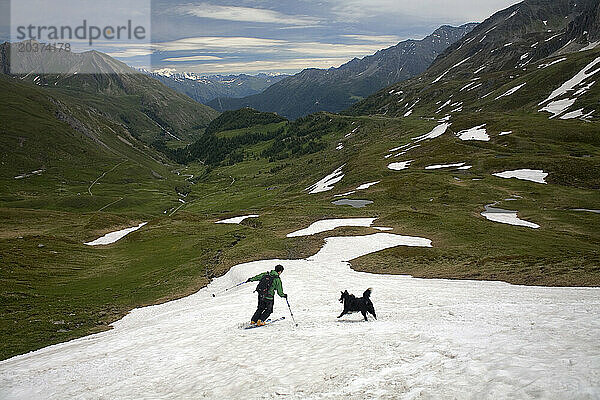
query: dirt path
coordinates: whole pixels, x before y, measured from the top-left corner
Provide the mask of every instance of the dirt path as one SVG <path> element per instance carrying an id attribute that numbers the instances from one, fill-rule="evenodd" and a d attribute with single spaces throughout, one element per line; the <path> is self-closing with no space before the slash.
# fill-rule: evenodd
<path id="1" fill-rule="evenodd" d="M 102 178 L 108 173 L 111 172 L 124 163 L 128 161 L 126 160 L 116 165 L 110 170 L 103 173 L 94 181 L 92 183 L 88 188 L 88 191 L 91 196 L 93 196 L 92 192 L 91 191 L 92 187 Z"/>

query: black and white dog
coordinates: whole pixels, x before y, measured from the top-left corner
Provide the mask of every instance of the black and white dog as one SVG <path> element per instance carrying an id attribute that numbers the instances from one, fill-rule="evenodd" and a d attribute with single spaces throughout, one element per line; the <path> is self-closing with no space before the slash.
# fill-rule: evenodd
<path id="1" fill-rule="evenodd" d="M 363 297 L 358 298 L 351 294 L 349 294 L 347 290 L 341 292 L 341 296 L 339 300 L 344 306 L 344 311 L 337 317 L 339 318 L 348 313 L 360 311 L 367 322 L 367 312 L 371 314 L 377 320 L 373 304 L 370 299 L 372 289 L 370 288 L 363 293 Z"/>

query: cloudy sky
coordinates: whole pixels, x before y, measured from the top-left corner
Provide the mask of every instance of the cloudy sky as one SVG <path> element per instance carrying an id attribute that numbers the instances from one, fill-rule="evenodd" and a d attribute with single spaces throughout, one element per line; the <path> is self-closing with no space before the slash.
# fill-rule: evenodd
<path id="1" fill-rule="evenodd" d="M 170 0 L 152 0 L 152 46 L 130 46 L 118 48 L 107 46 L 104 51 L 134 67 L 151 53 L 152 69 L 166 68 L 201 73 L 241 73 L 276 72 L 294 73 L 308 67 L 326 68 L 340 65 L 355 57 L 362 57 L 410 38 L 421 39 L 443 24 L 460 25 L 469 22 L 481 22 L 491 14 L 518 2 L 513 0 L 255 0 L 204 0 L 200 1 Z M 6 41 L 8 31 L 4 22 L 0 28 L 0 38 Z M 9 0 L 0 0 L 6 4 Z"/>

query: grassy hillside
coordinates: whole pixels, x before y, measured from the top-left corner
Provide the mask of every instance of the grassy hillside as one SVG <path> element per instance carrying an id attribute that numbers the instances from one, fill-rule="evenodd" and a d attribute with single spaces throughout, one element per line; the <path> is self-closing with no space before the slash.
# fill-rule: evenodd
<path id="1" fill-rule="evenodd" d="M 345 115 L 319 113 L 290 122 L 277 122 L 265 125 L 228 124 L 222 132 L 206 133 L 189 147 L 162 141 L 150 148 L 122 123 L 62 90 L 53 91 L 0 76 L 0 87 L 6 98 L 0 105 L 2 167 L 0 186 L 0 359 L 101 330 L 132 308 L 189 295 L 238 262 L 272 258 L 301 258 L 315 253 L 327 236 L 376 233 L 375 228 L 343 228 L 309 237 L 286 238 L 286 234 L 324 218 L 374 217 L 376 226 L 393 228 L 390 233 L 423 237 L 432 240 L 432 248 L 397 247 L 353 260 L 352 267 L 365 271 L 433 278 L 498 280 L 523 285 L 600 286 L 600 213 L 600 127 L 598 117 L 600 55 L 597 48 L 533 60 L 528 66 L 476 72 L 467 62 L 447 69 L 441 64 L 414 80 L 389 87 L 357 105 Z M 84 244 L 109 232 L 143 223 L 149 224 L 109 246 L 91 247 Z M 487 206 L 508 210 L 537 228 L 496 222 L 483 217 Z M 521 168 L 546 172 L 546 184 L 492 175 Z M 344 176 L 331 191 L 311 194 L 305 189 L 341 167 Z M 340 194 L 358 190 L 344 198 L 369 200 L 373 203 L 361 209 L 331 204 Z M 213 224 L 220 219 L 249 214 L 261 215 L 237 225 Z M 182 154 L 185 165 L 171 161 L 163 154 Z M 554 116 L 542 108 L 565 106 Z M 390 170 L 391 163 L 404 163 L 406 169 Z M 484 140 L 462 140 L 474 133 Z M 357 190 L 360 185 L 379 181 L 367 189 Z M 472 42 L 486 31 L 464 38 Z M 510 21 L 509 13 L 496 21 Z"/>
<path id="2" fill-rule="evenodd" d="M 139 139 L 147 143 L 160 139 L 170 141 L 192 141 L 198 137 L 211 120 L 220 114 L 214 110 L 168 88 L 156 80 L 142 74 L 130 74 L 128 75 L 102 75 L 108 82 L 97 82 L 94 75 L 76 75 L 69 78 L 62 77 L 55 79 L 48 76 L 41 78 L 40 85 L 46 88 L 49 92 L 77 99 L 84 104 L 95 109 L 117 123 L 124 126 Z M 120 90 L 108 90 L 105 85 L 109 87 L 113 85 L 118 86 Z M 93 83 L 87 82 L 93 79 Z"/>
<path id="3" fill-rule="evenodd" d="M 82 53 L 39 53 L 34 56 L 17 60 L 20 71 L 35 71 L 46 70 L 50 66 L 57 64 L 61 65 L 60 70 L 69 72 L 62 74 L 46 74 L 30 73 L 26 75 L 10 75 L 11 43 L 2 43 L 0 47 L 0 70 L 4 78 L 10 78 L 17 82 L 34 84 L 48 92 L 49 96 L 59 96 L 71 98 L 73 104 L 83 107 L 90 107 L 93 113 L 112 120 L 114 124 L 121 125 L 137 138 L 148 144 L 158 139 L 169 141 L 184 141 L 189 142 L 195 140 L 212 119 L 220 114 L 214 110 L 170 89 L 158 81 L 134 70 L 125 64 L 97 51 L 90 51 Z"/>
<path id="4" fill-rule="evenodd" d="M 193 163 L 170 183 L 185 175 L 195 175 L 190 182 L 181 182 L 190 192 L 178 206 L 176 192 L 160 179 L 124 184 L 120 174 L 107 173 L 98 186 L 98 192 L 75 204 L 65 202 L 57 192 L 61 182 L 47 182 L 48 195 L 37 194 L 38 182 L 22 180 L 18 193 L 30 192 L 30 204 L 21 199 L 3 203 L 0 251 L 2 256 L 3 338 L 2 356 L 6 357 L 99 330 L 131 308 L 192 293 L 236 263 L 273 257 L 296 258 L 314 254 L 328 233 L 309 238 L 285 238 L 286 234 L 325 217 L 378 217 L 376 225 L 392 227 L 394 233 L 433 239 L 433 248 L 396 248 L 354 260 L 353 265 L 361 270 L 428 277 L 496 279 L 518 284 L 587 286 L 600 284 L 597 214 L 571 210 L 578 208 L 598 208 L 600 196 L 596 188 L 599 146 L 596 126 L 582 121 L 549 121 L 546 117 L 507 113 L 466 115 L 453 123 L 457 128 L 410 151 L 402 160 L 414 160 L 406 171 L 388 170 L 387 151 L 431 130 L 438 123 L 420 118 L 344 117 L 328 115 L 331 124 L 342 127 L 322 137 L 328 148 L 317 153 L 273 161 L 249 158 L 239 163 L 211 168 Z M 495 206 L 518 211 L 520 218 L 540 224 L 539 230 L 491 222 L 480 215 L 485 205 L 497 202 Z M 548 185 L 491 176 L 495 171 L 537 167 L 549 172 Z M 107 232 L 144 222 L 150 224 L 112 245 L 94 249 L 82 244 Z M 491 142 L 462 142 L 451 133 L 474 124 L 484 115 L 488 124 Z M 375 201 L 363 209 L 332 205 L 333 196 L 377 180 L 382 182 L 350 197 Z M 345 176 L 333 191 L 312 195 L 303 190 L 343 164 Z M 261 215 L 240 225 L 214 225 L 217 219 L 253 213 Z M 466 162 L 474 167 L 463 172 L 455 169 L 425 170 L 425 165 Z M 361 234 L 377 232 L 370 228 L 342 228 L 333 234 Z M 83 193 L 94 176 L 82 177 L 79 186 L 62 186 Z M 99 212 L 101 206 L 121 197 L 128 199 Z M 244 149 L 247 153 L 260 154 L 261 143 Z M 561 132 L 580 132 L 566 141 Z M 497 136 L 504 129 L 513 129 L 511 135 Z M 70 202 L 83 198 L 73 193 Z M 341 141 L 345 149 L 334 150 Z M 45 179 L 43 175 L 26 179 Z"/>
<path id="5" fill-rule="evenodd" d="M 0 83 L 5 97 L 0 106 L 0 117 L 3 121 L 2 144 L 2 206 L 15 207 L 65 209 L 83 211 L 97 210 L 115 199 L 116 194 L 103 187 L 104 180 L 95 180 L 105 172 L 117 179 L 122 186 L 120 193 L 141 189 L 146 185 L 161 189 L 167 194 L 169 185 L 172 191 L 174 186 L 168 179 L 171 167 L 164 156 L 152 150 L 121 125 L 95 110 L 84 106 L 67 96 L 49 96 L 46 91 L 33 85 L 17 83 L 11 78 L 0 76 Z M 120 207 L 131 200 L 124 198 L 116 207 Z M 36 174 L 30 174 L 34 171 L 41 171 Z"/>
<path id="6" fill-rule="evenodd" d="M 122 315 L 133 307 L 180 295 L 192 286 L 197 287 L 208 280 L 203 264 L 188 260 L 211 260 L 221 248 L 236 239 L 230 235 L 206 239 L 212 229 L 195 230 L 198 226 L 186 227 L 184 234 L 159 239 L 170 248 L 167 257 L 152 239 L 141 247 L 133 235 L 122 243 L 133 239 L 133 246 L 99 250 L 82 244 L 106 233 L 164 216 L 174 222 L 179 216 L 176 212 L 190 183 L 184 167 L 173 164 L 165 156 L 149 147 L 123 124 L 64 90 L 50 90 L 0 74 L 0 89 L 4 95 L 0 107 L 0 149 L 2 164 L 0 171 L 0 300 L 2 306 L 0 336 L 3 342 L 0 352 L 2 358 L 107 328 L 106 324 Z M 179 264 L 182 259 L 186 259 L 186 267 Z M 161 237 L 160 222 L 156 233 Z M 174 224 L 184 224 L 184 219 Z"/>

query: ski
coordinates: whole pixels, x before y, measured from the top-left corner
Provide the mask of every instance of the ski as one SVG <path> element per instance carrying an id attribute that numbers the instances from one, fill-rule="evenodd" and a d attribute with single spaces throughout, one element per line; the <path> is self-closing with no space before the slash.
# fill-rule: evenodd
<path id="1" fill-rule="evenodd" d="M 251 325 L 246 327 L 243 328 L 245 329 L 249 329 L 258 328 L 263 326 L 267 326 L 273 323 L 280 321 L 285 320 L 285 316 L 273 320 L 269 319 L 266 321 L 264 325 L 259 326 L 255 325 Z"/>

